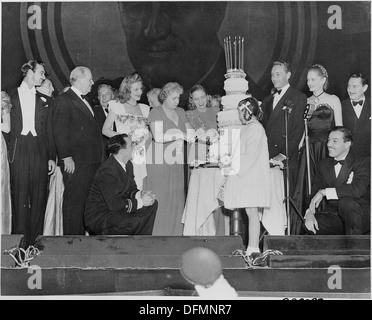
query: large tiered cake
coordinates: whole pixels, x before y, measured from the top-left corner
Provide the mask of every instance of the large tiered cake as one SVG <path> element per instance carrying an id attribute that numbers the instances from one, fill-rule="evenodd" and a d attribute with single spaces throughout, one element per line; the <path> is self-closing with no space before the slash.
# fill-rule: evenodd
<path id="1" fill-rule="evenodd" d="M 241 128 L 242 124 L 239 118 L 238 109 L 238 103 L 249 96 L 246 93 L 248 89 L 248 81 L 245 79 L 246 75 L 243 70 L 236 70 L 228 70 L 226 76 L 225 74 L 226 79 L 224 83 L 224 89 L 226 93 L 222 98 L 223 111 L 219 112 L 217 116 L 219 129 L 234 128 Z"/>
<path id="2" fill-rule="evenodd" d="M 239 118 L 238 107 L 239 102 L 250 96 L 247 94 L 248 88 L 248 81 L 245 79 L 246 75 L 243 70 L 244 68 L 244 38 L 237 38 L 232 42 L 231 37 L 227 37 L 224 42 L 227 72 L 225 76 L 224 88 L 226 95 L 222 97 L 222 102 L 223 110 L 217 114 L 217 118 L 220 137 L 219 142 L 211 145 L 209 149 L 208 158 L 209 162 L 219 162 L 224 158 L 228 157 L 232 154 L 234 149 L 239 146 L 240 136 L 240 130 L 243 126 Z"/>

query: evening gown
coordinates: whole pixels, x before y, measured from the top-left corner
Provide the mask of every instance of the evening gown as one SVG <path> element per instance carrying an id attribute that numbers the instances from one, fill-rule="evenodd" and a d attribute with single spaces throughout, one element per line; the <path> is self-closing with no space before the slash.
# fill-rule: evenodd
<path id="1" fill-rule="evenodd" d="M 138 106 L 140 108 L 142 115 L 134 115 L 127 112 L 125 108 L 124 104 L 114 100 L 109 102 L 109 111 L 114 113 L 116 115 L 115 124 L 117 133 L 120 134 L 126 133 L 130 136 L 136 129 L 143 129 L 147 128 L 147 119 L 149 115 L 150 107 L 147 105 L 139 103 Z M 132 161 L 134 170 L 135 180 L 138 189 L 141 190 L 143 189 L 143 179 L 147 176 L 146 159 L 146 155 L 143 149 L 141 153 L 134 149 L 133 154 L 133 159 Z"/>
<path id="2" fill-rule="evenodd" d="M 327 104 L 319 104 L 310 116 L 309 113 L 308 120 L 309 151 L 310 175 L 311 183 L 315 174 L 315 170 L 318 162 L 328 156 L 328 149 L 327 147 L 328 135 L 335 125 L 334 112 L 332 108 Z M 307 198 L 309 194 L 306 153 L 306 147 L 304 142 L 304 144 L 299 151 L 299 170 L 295 190 L 293 196 L 293 201 L 300 212 L 303 216 L 307 208 L 306 207 Z M 300 219 L 295 212 L 293 208 L 291 208 L 291 234 L 298 234 L 302 233 L 302 224 Z"/>
<path id="3" fill-rule="evenodd" d="M 158 207 L 152 235 L 161 236 L 181 236 L 183 231 L 182 216 L 185 203 L 184 168 L 184 141 L 180 140 L 164 143 L 151 142 L 151 150 L 147 151 L 148 158 L 146 190 L 151 190 L 155 195 L 158 202 Z M 186 124 L 188 121 L 184 110 L 178 107 L 176 108 L 179 118 L 177 124 L 168 118 L 162 107 L 151 109 L 148 120 L 150 124 L 156 121 L 163 124 L 163 132 L 174 130 L 179 130 L 186 133 Z M 169 163 L 169 158 L 173 159 L 173 163 Z"/>
<path id="4" fill-rule="evenodd" d="M 7 148 L 6 141 L 1 133 L 1 234 L 9 235 L 11 232 L 11 222 L 12 220 L 11 207 L 10 178 L 9 167 L 7 152 Z"/>

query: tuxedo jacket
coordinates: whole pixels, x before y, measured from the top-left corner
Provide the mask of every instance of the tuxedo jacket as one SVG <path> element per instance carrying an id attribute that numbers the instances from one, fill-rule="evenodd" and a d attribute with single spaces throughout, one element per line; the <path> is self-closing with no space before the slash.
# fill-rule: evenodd
<path id="1" fill-rule="evenodd" d="M 351 150 L 345 160 L 345 161 L 337 178 L 336 177 L 333 161 L 334 159 L 328 157 L 320 161 L 317 166 L 312 188 L 312 194 L 308 202 L 312 199 L 315 194 L 321 189 L 330 188 L 335 188 L 338 198 L 341 199 L 347 197 L 353 197 L 351 198 L 370 200 L 370 158 L 366 157 L 362 158 L 357 157 Z"/>
<path id="2" fill-rule="evenodd" d="M 342 107 L 343 125 L 350 130 L 353 134 L 353 151 L 357 156 L 362 157 L 370 157 L 371 151 L 371 103 L 370 98 L 366 97 L 362 111 L 359 120 L 356 115 L 350 99 L 342 101 Z"/>
<path id="3" fill-rule="evenodd" d="M 97 117 L 93 116 L 89 109 L 73 90 L 70 89 L 60 95 L 55 100 L 55 110 L 53 119 L 54 127 L 54 137 L 59 160 L 69 157 L 72 157 L 75 163 L 94 164 L 100 163 L 102 154 L 101 130 L 98 121 Z"/>
<path id="4" fill-rule="evenodd" d="M 101 130 L 102 130 L 106 117 L 105 113 L 101 105 L 99 103 L 98 105 L 94 105 L 93 109 L 94 113 L 99 125 L 100 129 Z M 109 154 L 107 148 L 109 138 L 101 133 L 102 149 L 102 158 L 101 163 L 104 163 L 108 158 Z"/>
<path id="5" fill-rule="evenodd" d="M 35 97 L 36 102 L 35 105 L 35 131 L 41 142 L 46 148 L 48 160 L 56 160 L 56 154 L 53 136 L 52 121 L 52 115 L 53 103 L 49 103 L 47 99 L 42 100 L 40 95 L 36 92 Z M 17 139 L 21 138 L 21 134 L 23 127 L 23 118 L 19 95 L 16 88 L 11 95 L 12 108 L 10 113 L 11 129 L 9 136 L 9 154 L 11 160 L 16 149 Z"/>
<path id="6" fill-rule="evenodd" d="M 304 131 L 304 122 L 303 117 L 307 101 L 306 95 L 295 89 L 290 86 L 273 110 L 273 95 L 266 97 L 261 105 L 264 115 L 262 122 L 265 129 L 268 140 L 269 155 L 270 159 L 281 153 L 292 159 L 296 159 L 296 153 Z M 289 155 L 286 155 L 285 138 L 285 113 L 283 109 L 286 98 L 290 98 L 294 103 L 294 107 L 289 115 L 288 124 L 288 147 Z"/>
<path id="7" fill-rule="evenodd" d="M 134 178 L 132 161 L 128 161 L 126 165 L 126 170 L 124 170 L 117 160 L 112 156 L 110 156 L 105 163 L 101 166 L 97 172 L 93 182 L 86 202 L 84 215 L 85 221 L 85 225 L 91 230 L 97 230 L 99 227 L 110 213 L 129 214 L 137 211 L 138 202 L 135 198 L 136 194 L 138 191 Z"/>

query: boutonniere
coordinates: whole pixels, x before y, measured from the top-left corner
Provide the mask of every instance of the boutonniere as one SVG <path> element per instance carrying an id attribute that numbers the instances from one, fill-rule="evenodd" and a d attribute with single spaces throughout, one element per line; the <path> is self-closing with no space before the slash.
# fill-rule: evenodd
<path id="1" fill-rule="evenodd" d="M 347 184 L 351 184 L 353 180 L 354 172 L 351 172 L 348 179 Z"/>
<path id="2" fill-rule="evenodd" d="M 40 97 L 40 99 L 41 99 L 43 103 L 43 107 L 48 107 L 47 99 L 43 97 Z"/>

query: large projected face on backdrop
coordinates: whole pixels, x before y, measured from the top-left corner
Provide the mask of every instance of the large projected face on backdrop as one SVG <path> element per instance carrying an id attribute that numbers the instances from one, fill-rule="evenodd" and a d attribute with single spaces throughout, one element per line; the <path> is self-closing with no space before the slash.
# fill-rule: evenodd
<path id="1" fill-rule="evenodd" d="M 169 81 L 177 81 L 188 89 L 204 76 L 215 63 L 218 58 L 223 56 L 217 33 L 225 16 L 227 2 L 120 2 L 119 5 L 121 20 L 126 35 L 127 51 L 134 68 L 142 75 L 144 82 L 151 87 L 161 87 Z"/>
<path id="2" fill-rule="evenodd" d="M 317 6 L 315 2 L 250 2 L 246 1 L 226 2 L 138 2 L 40 2 L 42 23 L 40 31 L 27 28 L 29 15 L 28 11 L 32 4 L 24 2 L 20 3 L 20 30 L 24 49 L 26 56 L 41 59 L 50 73 L 57 90 L 61 91 L 68 83 L 69 72 L 77 65 L 84 65 L 91 69 L 95 81 L 101 79 L 115 79 L 126 76 L 135 71 L 140 74 L 148 88 L 161 86 L 170 81 L 177 81 L 187 90 L 200 81 L 210 94 L 223 93 L 223 83 L 226 70 L 223 43 L 223 37 L 239 35 L 245 37 L 245 71 L 253 94 L 263 90 L 269 93 L 271 88 L 270 73 L 272 62 L 280 58 L 291 61 L 293 69 L 291 80 L 297 88 L 306 84 L 306 74 L 307 66 L 313 64 L 319 28 Z"/>

